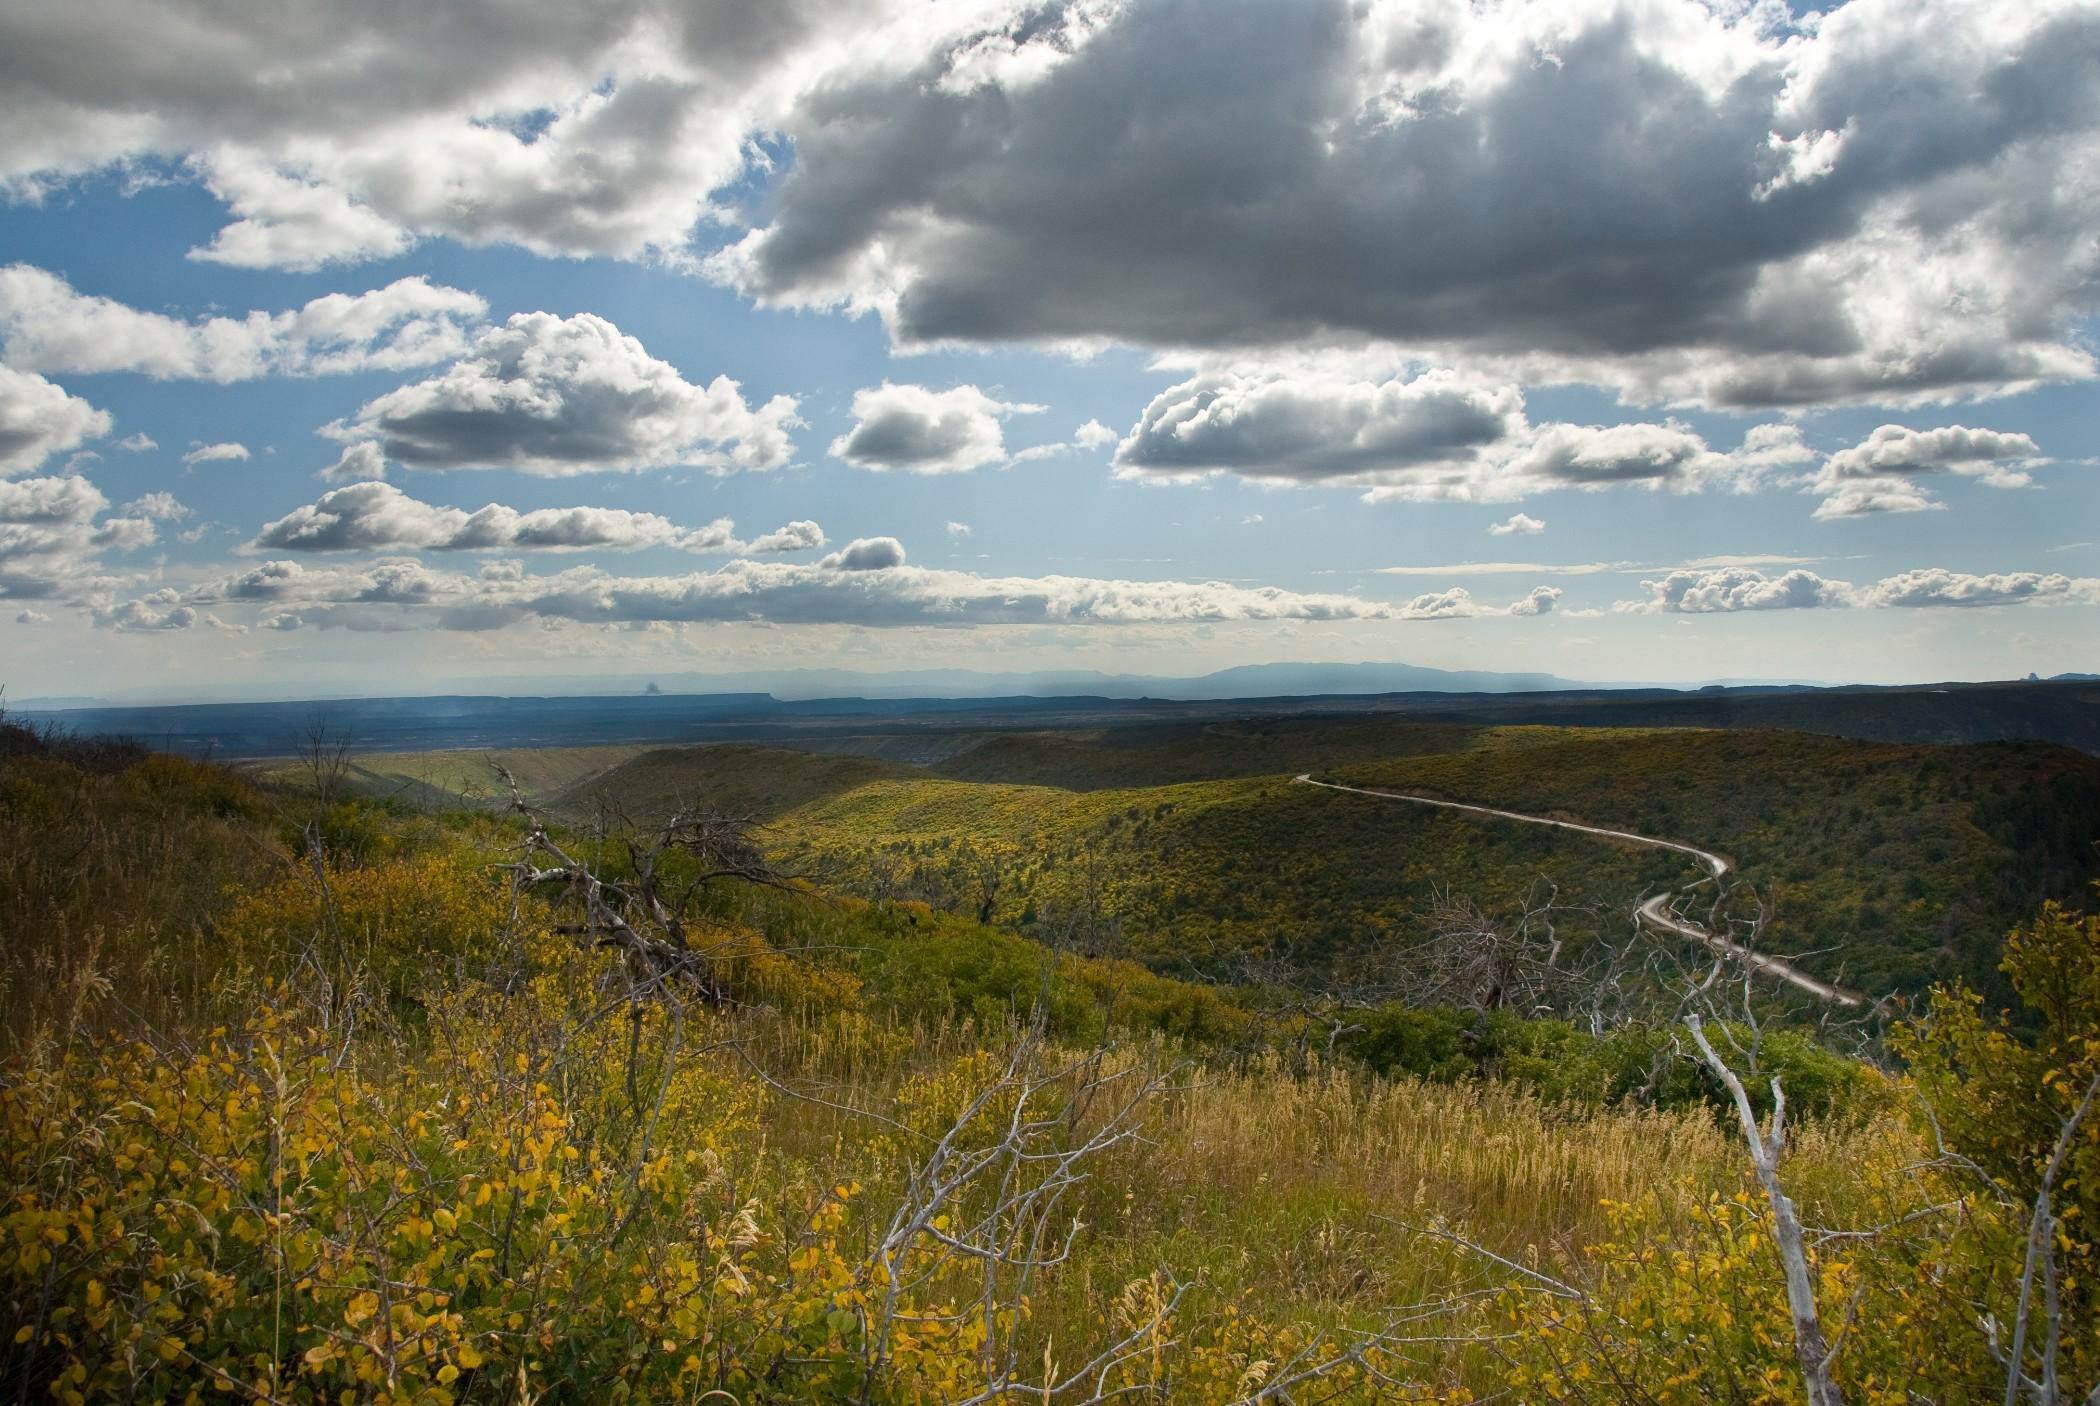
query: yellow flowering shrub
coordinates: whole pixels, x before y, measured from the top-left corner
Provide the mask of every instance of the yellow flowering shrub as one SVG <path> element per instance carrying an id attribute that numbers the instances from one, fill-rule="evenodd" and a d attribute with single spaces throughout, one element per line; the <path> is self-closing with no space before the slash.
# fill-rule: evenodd
<path id="1" fill-rule="evenodd" d="M 504 956 L 501 938 L 510 921 L 510 899 L 500 875 L 476 871 L 444 853 L 432 853 L 359 867 L 325 866 L 318 875 L 304 864 L 285 878 L 241 895 L 225 918 L 221 931 L 230 949 L 250 970 L 271 973 L 287 971 L 304 951 L 335 967 L 366 969 L 390 996 L 403 996 L 450 969 L 481 966 Z"/>
<path id="2" fill-rule="evenodd" d="M 2100 1159 L 2100 1105 L 2076 1112 L 2100 1079 L 2100 915 L 2048 903 L 2031 923 L 2009 935 L 2002 970 L 2021 999 L 2020 1011 L 1986 1015 L 1980 996 L 1964 986 L 1934 989 L 1924 1018 L 1898 1030 L 1895 1044 L 1910 1064 L 1922 1107 L 1931 1107 L 1940 1137 L 1980 1173 L 1970 1184 L 1981 1193 L 1987 1177 L 1992 1194 L 1980 1197 L 2005 1225 L 2002 1258 L 2019 1261 L 2045 1171 L 2062 1148 L 2050 1196 L 2064 1335 L 2059 1372 L 2089 1390 L 2100 1381 Z M 1989 1304 L 1989 1311 L 2008 1325 L 2017 1313 L 2017 1288 Z M 2039 1374 L 2039 1360 L 2029 1358 L 2026 1371 Z"/>
<path id="3" fill-rule="evenodd" d="M 1676 1186 L 1641 1203 L 1607 1206 L 1615 1239 L 1587 1248 L 1581 1301 L 1526 1284 L 1505 1294 L 1500 1311 L 1508 1334 L 1501 1377 L 1523 1400 L 1545 1402 L 1743 1403 L 1747 1406 L 1799 1406 L 1804 1389 L 1767 1203 L 1754 1185 L 1728 1195 Z M 1947 1187 L 1937 1177 L 1898 1160 L 1915 1146 L 1903 1142 L 1867 1172 L 1891 1197 L 1877 1206 L 1857 1200 L 1847 1209 L 1869 1222 L 1839 1236 L 1810 1232 L 1811 1263 L 1825 1334 L 1836 1346 L 1833 1373 L 1848 1402 L 1880 1406 L 1995 1400 L 2003 1385 L 1968 1312 L 1968 1301 L 1996 1274 L 1987 1209 L 1958 1198 L 1932 1209 Z"/>

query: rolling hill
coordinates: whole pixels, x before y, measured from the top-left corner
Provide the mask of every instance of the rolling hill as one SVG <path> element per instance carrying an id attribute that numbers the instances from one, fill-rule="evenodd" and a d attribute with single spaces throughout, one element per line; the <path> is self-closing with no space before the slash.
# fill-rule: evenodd
<path id="1" fill-rule="evenodd" d="M 1376 719 L 1299 719 L 992 735 L 926 769 L 871 758 L 742 746 L 660 750 L 642 754 L 555 799 L 574 814 L 594 795 L 614 795 L 635 816 L 687 800 L 763 819 L 779 859 L 830 884 L 883 898 L 917 898 L 1054 940 L 1134 955 L 1163 968 L 1221 974 L 1251 956 L 1277 956 L 1327 971 L 1358 962 L 1416 934 L 1439 893 L 1507 913 L 1542 879 L 1573 909 L 1564 930 L 1577 940 L 1621 932 L 1634 899 L 1695 876 L 1682 859 L 1565 833 L 1339 796 L 1289 784 L 1303 770 L 1358 784 L 1577 819 L 1712 846 L 1730 854 L 1772 914 L 1766 943 L 1816 974 L 1874 991 L 1911 991 L 1958 974 L 1992 993 L 2001 934 L 2046 897 L 2076 897 L 2100 871 L 2100 760 L 2033 742 L 1943 746 L 1860 742 L 1774 731 L 1489 728 Z"/>

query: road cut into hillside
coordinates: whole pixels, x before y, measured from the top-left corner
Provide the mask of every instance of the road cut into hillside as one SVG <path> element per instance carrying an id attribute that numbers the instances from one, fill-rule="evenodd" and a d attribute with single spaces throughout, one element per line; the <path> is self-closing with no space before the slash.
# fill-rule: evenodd
<path id="1" fill-rule="evenodd" d="M 1723 935 L 1683 919 L 1669 908 L 1669 892 L 1646 899 L 1634 909 L 1638 921 L 1649 930 L 1690 940 L 1840 1007 L 1859 1008 L 1868 1003 L 1861 995 L 1810 976 L 1782 958 L 1755 951 Z M 1725 856 L 1685 843 L 1605 827 L 1465 803 L 1315 780 L 1308 772 L 1293 777 L 1295 783 L 1374 798 L 1449 809 L 1499 819 L 1548 826 L 1644 846 L 1675 851 L 1696 859 L 1715 881 L 1724 878 L 1734 867 Z"/>

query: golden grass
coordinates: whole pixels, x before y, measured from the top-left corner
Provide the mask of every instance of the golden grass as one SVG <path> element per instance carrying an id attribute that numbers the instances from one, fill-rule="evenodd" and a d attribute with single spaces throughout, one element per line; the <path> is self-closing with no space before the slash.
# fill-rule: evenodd
<path id="1" fill-rule="evenodd" d="M 221 774 L 171 758 L 154 757 L 119 775 L 91 775 L 56 763 L 14 762 L 0 777 L 0 1052 L 1 1056 L 95 1008 L 98 1023 L 186 1030 L 206 1014 L 219 961 L 214 927 L 238 888 L 283 871 L 290 858 L 255 817 L 256 797 Z M 87 1002 L 88 988 L 110 981 L 116 1001 Z"/>

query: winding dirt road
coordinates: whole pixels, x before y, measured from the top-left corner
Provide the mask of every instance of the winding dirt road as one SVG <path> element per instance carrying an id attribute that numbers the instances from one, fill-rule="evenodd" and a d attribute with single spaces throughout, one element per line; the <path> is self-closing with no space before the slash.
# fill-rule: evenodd
<path id="1" fill-rule="evenodd" d="M 1652 930 L 1696 942 L 1834 1004 L 1855 1009 L 1867 1003 L 1859 994 L 1811 977 L 1783 959 L 1757 952 L 1726 937 L 1680 918 L 1669 909 L 1670 894 L 1664 891 L 1640 903 L 1635 910 L 1639 922 Z M 1307 773 L 1294 776 L 1293 782 L 1335 791 L 1460 811 L 1493 818 L 1543 825 L 1685 854 L 1699 861 L 1717 881 L 1732 870 L 1732 864 L 1722 855 L 1679 842 L 1618 830 L 1471 804 L 1319 781 Z"/>

